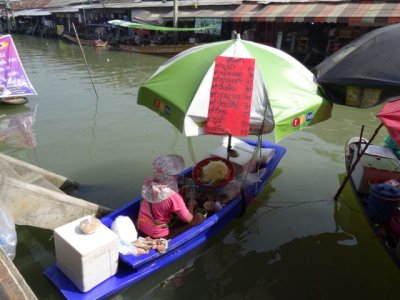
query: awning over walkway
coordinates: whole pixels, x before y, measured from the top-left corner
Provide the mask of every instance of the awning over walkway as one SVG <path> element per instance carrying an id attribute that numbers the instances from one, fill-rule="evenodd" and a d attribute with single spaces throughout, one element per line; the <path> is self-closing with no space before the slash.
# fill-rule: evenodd
<path id="1" fill-rule="evenodd" d="M 193 18 L 230 18 L 237 6 L 223 6 L 225 7 L 202 8 L 197 9 L 190 7 L 180 7 L 178 16 L 179 20 Z M 162 19 L 173 19 L 173 7 L 168 7 L 164 8 L 151 8 L 153 9 L 138 8 L 132 9 L 131 16 L 138 19 L 145 20 L 156 21 Z"/>
<path id="2" fill-rule="evenodd" d="M 200 18 L 227 18 L 231 17 L 237 6 L 224 6 L 222 7 L 202 8 L 194 9 L 189 7 L 185 7 L 179 8 L 179 19 Z M 163 18 L 169 18 L 169 19 L 173 18 L 173 11 L 172 11 Z"/>
<path id="3" fill-rule="evenodd" d="M 238 7 L 233 13 L 231 16 L 234 22 L 243 22 L 250 21 L 256 13 L 257 13 L 264 8 L 265 8 L 265 5 L 253 3 L 249 4 L 243 4 Z"/>
<path id="4" fill-rule="evenodd" d="M 286 22 L 322 22 L 347 23 L 355 25 L 376 25 L 397 23 L 400 22 L 400 3 L 308 3 L 271 3 L 267 5 L 253 4 L 243 4 L 236 10 L 233 16 L 233 21 Z"/>
<path id="5" fill-rule="evenodd" d="M 27 9 L 29 10 L 25 10 L 15 11 L 13 13 L 14 17 L 23 16 L 47 16 L 52 14 L 48 11 L 46 11 L 39 9 Z"/>
<path id="6" fill-rule="evenodd" d="M 159 21 L 159 22 L 168 14 L 172 11 L 172 8 L 168 7 L 169 8 L 150 9 L 142 8 L 132 9 L 131 13 L 131 17 L 142 20 L 151 21 Z"/>

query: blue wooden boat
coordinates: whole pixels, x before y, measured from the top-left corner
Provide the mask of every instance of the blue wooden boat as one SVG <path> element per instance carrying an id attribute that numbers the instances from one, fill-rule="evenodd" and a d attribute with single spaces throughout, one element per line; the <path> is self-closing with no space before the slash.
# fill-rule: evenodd
<path id="1" fill-rule="evenodd" d="M 264 141 L 261 147 L 264 148 L 274 149 L 275 153 L 271 160 L 263 167 L 267 168 L 258 181 L 246 186 L 240 196 L 236 197 L 220 210 L 211 215 L 202 223 L 184 232 L 170 240 L 168 249 L 165 254 L 161 254 L 155 250 L 152 250 L 147 254 L 137 256 L 120 254 L 118 269 L 117 273 L 113 276 L 86 292 L 81 292 L 55 265 L 44 271 L 45 275 L 54 285 L 66 299 L 103 299 L 112 295 L 125 288 L 130 286 L 180 258 L 188 252 L 205 242 L 208 238 L 217 232 L 225 225 L 245 212 L 246 205 L 250 203 L 262 190 L 286 152 L 285 148 L 276 144 Z M 101 219 L 102 223 L 110 228 L 116 217 L 121 215 L 130 216 L 135 219 L 138 213 L 141 197 L 137 197 L 122 207 L 114 211 Z M 183 176 L 191 177 L 192 167 L 182 173 Z M 253 147 L 256 145 L 254 141 L 248 140 L 244 141 Z"/>

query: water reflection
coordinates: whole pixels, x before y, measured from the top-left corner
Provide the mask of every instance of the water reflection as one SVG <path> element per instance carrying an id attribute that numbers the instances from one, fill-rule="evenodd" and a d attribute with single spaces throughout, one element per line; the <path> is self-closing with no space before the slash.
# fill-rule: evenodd
<path id="1" fill-rule="evenodd" d="M 13 148 L 23 149 L 24 148 L 34 148 L 36 145 L 36 140 L 35 135 L 33 129 L 33 125 L 35 121 L 36 115 L 37 105 L 31 108 L 23 107 L 19 109 L 13 110 L 0 110 L 0 149 Z"/>
<path id="2" fill-rule="evenodd" d="M 52 238 L 52 231 L 48 230 L 44 230 L 28 226 L 16 226 L 18 238 L 17 251 L 17 257 L 19 258 L 13 261 L 16 266 L 23 277 L 28 279 L 27 282 L 32 287 L 34 292 L 38 299 L 63 299 L 54 290 L 50 283 L 42 275 L 43 270 L 49 267 L 55 263 L 54 254 L 54 242 Z"/>
<path id="3" fill-rule="evenodd" d="M 371 226 L 367 218 L 364 214 L 364 211 L 353 192 L 349 182 L 343 190 L 335 204 L 334 214 L 334 218 L 337 225 L 337 231 L 342 231 L 352 235 L 356 238 L 358 246 L 369 249 L 369 253 L 374 253 L 371 265 L 374 263 L 377 270 L 385 268 L 387 274 L 393 273 L 393 277 L 398 277 L 400 274 L 399 270 L 396 265 L 392 260 L 390 255 L 375 235 L 372 229 L 368 230 Z M 343 182 L 345 174 L 340 174 L 339 177 Z M 360 232 L 360 228 L 365 228 L 366 230 Z"/>
<path id="4" fill-rule="evenodd" d="M 263 195 L 250 206 L 244 218 L 229 225 L 219 234 L 210 240 L 196 257 L 186 257 L 186 264 L 172 275 L 164 277 L 158 276 L 147 283 L 144 294 L 140 294 L 142 299 L 290 299 L 294 298 L 307 299 L 347 299 L 351 297 L 357 299 L 361 293 L 364 299 L 373 299 L 378 298 L 393 299 L 397 297 L 397 286 L 400 274 L 397 268 L 390 260 L 368 228 L 364 217 L 350 195 L 351 187 L 347 186 L 337 204 L 332 197 L 309 201 L 264 201 Z M 137 291 L 132 287 L 114 299 L 131 299 L 138 296 Z M 273 195 L 274 185 L 269 183 L 267 195 Z M 355 282 L 362 282 L 362 292 Z M 297 216 L 288 219 L 287 216 Z"/>
<path id="5" fill-rule="evenodd" d="M 242 254 L 243 248 L 240 244 L 226 242 L 227 238 L 223 239 L 214 239 L 211 247 L 195 259 L 189 261 L 186 266 L 147 293 L 142 299 L 290 299 L 294 298 L 307 299 L 348 299 L 353 296 L 356 300 L 360 294 L 359 287 L 354 285 L 355 278 L 364 282 L 362 295 L 368 295 L 366 299 L 381 298 L 384 293 L 387 299 L 396 299 L 396 292 L 386 292 L 392 290 L 395 286 L 374 272 L 379 269 L 379 263 L 370 261 L 363 246 L 353 243 L 347 243 L 355 238 L 346 232 L 327 232 L 294 239 L 270 251 L 252 251 Z M 341 268 L 340 277 L 336 276 L 329 271 L 336 268 Z M 127 292 L 124 299 L 130 299 Z M 348 261 L 353 261 L 350 267 Z"/>

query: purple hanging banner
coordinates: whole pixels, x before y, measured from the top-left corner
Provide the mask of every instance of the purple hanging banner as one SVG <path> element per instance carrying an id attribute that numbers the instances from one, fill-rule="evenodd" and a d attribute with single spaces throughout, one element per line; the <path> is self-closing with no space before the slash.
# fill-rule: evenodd
<path id="1" fill-rule="evenodd" d="M 0 36 L 0 98 L 33 95 L 37 95 L 37 94 L 26 74 L 13 41 L 11 35 Z"/>

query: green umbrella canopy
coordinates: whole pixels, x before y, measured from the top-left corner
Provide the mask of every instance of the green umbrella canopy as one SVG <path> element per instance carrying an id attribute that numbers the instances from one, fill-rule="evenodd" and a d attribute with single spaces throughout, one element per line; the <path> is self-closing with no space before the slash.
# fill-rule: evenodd
<path id="1" fill-rule="evenodd" d="M 166 62 L 140 87 L 138 97 L 138 104 L 143 105 L 156 112 L 161 116 L 165 118 L 188 136 L 204 134 L 203 125 L 207 118 L 208 105 L 210 100 L 210 89 L 216 56 L 223 56 L 255 59 L 255 69 L 251 118 L 250 125 L 263 126 L 263 134 L 274 130 L 276 141 L 289 134 L 297 131 L 304 127 L 326 120 L 330 117 L 332 105 L 325 98 L 322 91 L 315 82 L 313 74 L 303 65 L 291 56 L 280 50 L 263 45 L 238 39 L 207 44 L 194 47 L 179 54 Z"/>

